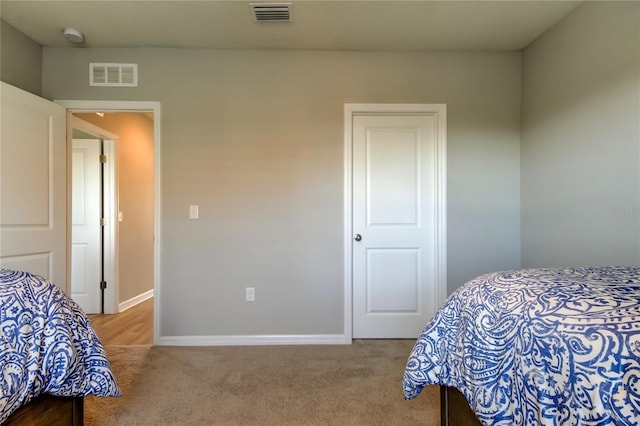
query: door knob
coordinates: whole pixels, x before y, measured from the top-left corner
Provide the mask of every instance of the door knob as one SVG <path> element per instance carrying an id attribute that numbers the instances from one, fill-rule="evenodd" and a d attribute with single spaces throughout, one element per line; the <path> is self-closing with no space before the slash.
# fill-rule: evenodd
<path id="1" fill-rule="evenodd" d="M 355 234 L 354 239 L 356 241 L 361 241 L 362 239 L 362 235 L 360 234 Z"/>

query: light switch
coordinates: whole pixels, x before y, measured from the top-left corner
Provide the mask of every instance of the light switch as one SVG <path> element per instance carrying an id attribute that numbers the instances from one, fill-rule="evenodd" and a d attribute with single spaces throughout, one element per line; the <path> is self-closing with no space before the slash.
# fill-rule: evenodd
<path id="1" fill-rule="evenodd" d="M 123 222 L 124 219 L 123 212 L 119 211 L 121 212 L 118 212 L 118 220 L 119 222 Z"/>
<path id="2" fill-rule="evenodd" d="M 199 206 L 197 205 L 190 205 L 189 208 L 189 219 L 198 219 L 199 217 Z"/>

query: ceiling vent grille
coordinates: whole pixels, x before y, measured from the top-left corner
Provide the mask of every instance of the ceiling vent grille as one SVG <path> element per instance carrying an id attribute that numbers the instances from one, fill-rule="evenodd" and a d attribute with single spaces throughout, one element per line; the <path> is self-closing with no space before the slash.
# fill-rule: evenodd
<path id="1" fill-rule="evenodd" d="M 292 8 L 291 3 L 250 3 L 252 10 L 254 21 L 259 22 L 292 22 Z"/>
<path id="2" fill-rule="evenodd" d="M 90 86 L 128 87 L 138 87 L 138 73 L 137 64 L 113 63 L 90 63 Z"/>

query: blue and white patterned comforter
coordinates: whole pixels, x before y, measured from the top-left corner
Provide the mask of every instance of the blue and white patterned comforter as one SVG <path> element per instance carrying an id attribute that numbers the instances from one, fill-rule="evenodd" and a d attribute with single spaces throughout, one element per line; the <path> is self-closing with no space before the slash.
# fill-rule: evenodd
<path id="1" fill-rule="evenodd" d="M 38 276 L 4 269 L 0 269 L 0 367 L 2 371 L 0 378 L 0 424 L 19 407 L 43 392 L 58 396 L 83 396 L 91 394 L 102 396 L 120 396 L 120 391 L 115 381 L 102 345 L 85 315 L 77 305 L 52 283 Z"/>
<path id="2" fill-rule="evenodd" d="M 411 399 L 417 396 L 425 385 L 436 384 L 459 388 L 483 425 L 640 425 L 640 268 L 622 267 L 535 269 L 488 274 L 472 280 L 452 294 L 418 338 L 407 364 L 403 382 L 405 397 Z"/>

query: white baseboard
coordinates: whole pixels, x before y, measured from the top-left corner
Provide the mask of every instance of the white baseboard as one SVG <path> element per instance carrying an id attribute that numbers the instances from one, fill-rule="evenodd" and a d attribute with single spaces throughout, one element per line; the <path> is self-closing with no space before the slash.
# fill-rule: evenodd
<path id="1" fill-rule="evenodd" d="M 154 289 L 150 290 L 123 302 L 118 305 L 118 312 L 122 312 L 130 308 L 151 298 L 154 296 Z"/>
<path id="2" fill-rule="evenodd" d="M 161 336 L 159 339 L 159 345 L 164 346 L 244 346 L 267 345 L 332 345 L 351 344 L 351 339 L 347 339 L 345 335 L 241 335 L 237 336 Z"/>

